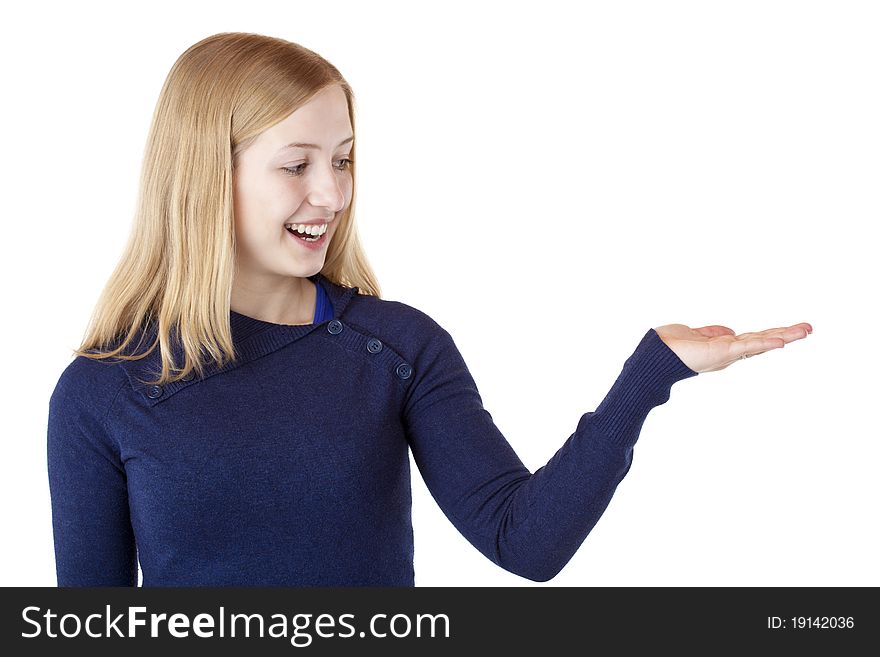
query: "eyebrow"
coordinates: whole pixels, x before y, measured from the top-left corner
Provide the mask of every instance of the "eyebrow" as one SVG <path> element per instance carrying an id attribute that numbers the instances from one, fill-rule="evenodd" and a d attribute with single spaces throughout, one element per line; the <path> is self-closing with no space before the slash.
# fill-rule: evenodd
<path id="1" fill-rule="evenodd" d="M 301 148 L 320 149 L 320 146 L 310 143 L 294 142 L 281 147 L 278 151 L 281 151 L 292 148 Z M 337 148 L 349 142 L 353 141 L 354 135 L 337 144 Z"/>

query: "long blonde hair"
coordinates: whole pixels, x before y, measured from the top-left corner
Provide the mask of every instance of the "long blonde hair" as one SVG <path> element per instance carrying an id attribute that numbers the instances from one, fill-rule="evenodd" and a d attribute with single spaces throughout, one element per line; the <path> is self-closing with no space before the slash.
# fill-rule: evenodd
<path id="1" fill-rule="evenodd" d="M 159 344 L 162 364 L 159 379 L 144 383 L 163 384 L 183 378 L 193 370 L 203 375 L 202 353 L 221 365 L 236 358 L 229 322 L 232 284 L 235 266 L 232 177 L 237 155 L 265 130 L 280 121 L 330 85 L 338 85 L 346 95 L 351 126 L 355 128 L 353 92 L 339 71 L 321 56 L 303 46 L 277 38 L 251 33 L 218 33 L 190 46 L 174 63 L 164 83 L 155 108 L 144 153 L 134 222 L 128 242 L 96 305 L 82 344 L 73 353 L 92 359 L 117 358 L 130 361 L 144 358 Z M 366 258 L 354 223 L 356 164 L 352 163 L 353 188 L 351 203 L 341 215 L 320 274 L 336 284 L 358 288 L 359 293 L 381 297 L 378 281 Z M 127 353 L 127 347 L 148 323 L 157 327 L 152 345 L 143 353 Z M 170 338 L 174 329 L 185 359 L 181 367 L 172 361 Z M 351 159 L 356 162 L 353 145 Z"/>

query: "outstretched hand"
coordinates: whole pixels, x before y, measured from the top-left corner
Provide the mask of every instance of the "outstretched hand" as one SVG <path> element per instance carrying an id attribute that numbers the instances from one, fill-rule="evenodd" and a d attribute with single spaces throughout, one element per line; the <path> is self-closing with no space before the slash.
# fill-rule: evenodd
<path id="1" fill-rule="evenodd" d="M 782 348 L 787 343 L 807 337 L 813 330 L 809 323 L 800 323 L 793 326 L 769 329 L 759 332 L 752 332 L 736 335 L 732 329 L 718 325 L 713 325 L 692 329 L 682 324 L 670 324 L 654 328 L 662 340 L 679 358 L 687 366 L 697 373 L 721 370 L 738 360 L 778 348 Z"/>

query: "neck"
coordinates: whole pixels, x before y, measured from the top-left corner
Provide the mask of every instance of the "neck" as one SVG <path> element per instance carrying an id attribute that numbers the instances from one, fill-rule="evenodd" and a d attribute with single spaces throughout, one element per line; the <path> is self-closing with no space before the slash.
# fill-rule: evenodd
<path id="1" fill-rule="evenodd" d="M 314 318 L 316 295 L 315 283 L 304 277 L 290 277 L 290 281 L 285 281 L 285 285 L 277 289 L 267 289 L 263 287 L 249 286 L 245 284 L 234 286 L 230 306 L 234 312 L 266 322 L 292 325 L 311 324 Z"/>

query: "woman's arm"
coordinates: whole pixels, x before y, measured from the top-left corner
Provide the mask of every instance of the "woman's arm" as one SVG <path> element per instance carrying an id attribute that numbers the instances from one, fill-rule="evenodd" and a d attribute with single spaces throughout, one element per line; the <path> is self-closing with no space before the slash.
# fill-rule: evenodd
<path id="1" fill-rule="evenodd" d="M 646 333 L 597 411 L 583 414 L 574 432 L 547 463 L 533 473 L 529 472 L 483 407 L 476 385 L 451 336 L 440 327 L 414 368 L 417 378 L 406 401 L 404 420 L 414 459 L 432 495 L 451 522 L 478 550 L 502 568 L 533 581 L 546 581 L 554 577 L 572 557 L 605 510 L 617 486 L 632 465 L 633 446 L 650 409 L 667 401 L 673 382 L 697 375 L 675 355 L 652 328 Z"/>
<path id="2" fill-rule="evenodd" d="M 78 357 L 62 374 L 50 399 L 47 438 L 47 457 L 58 586 L 137 586 L 136 546 L 129 516 L 126 475 L 117 446 L 105 429 L 103 422 L 120 386 L 115 384 L 111 394 L 101 394 L 107 389 L 106 376 L 101 381 L 100 369 L 114 366 Z"/>

